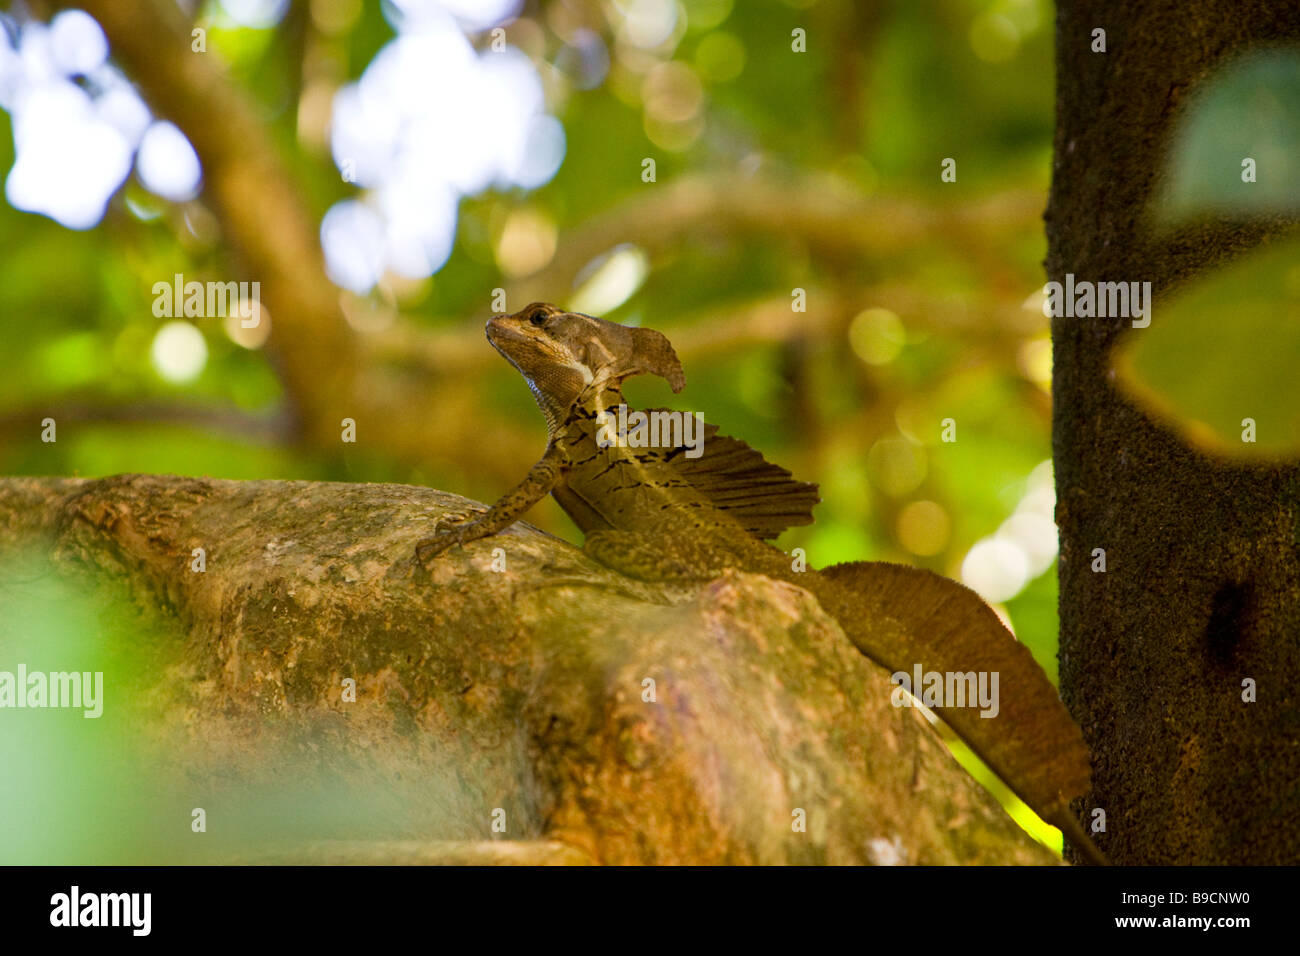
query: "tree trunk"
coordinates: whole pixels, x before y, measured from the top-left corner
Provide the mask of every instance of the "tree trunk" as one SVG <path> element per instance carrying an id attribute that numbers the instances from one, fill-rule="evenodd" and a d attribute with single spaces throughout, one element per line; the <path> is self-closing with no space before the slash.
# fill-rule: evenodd
<path id="1" fill-rule="evenodd" d="M 1050 863 L 1053 856 L 1019 829 L 991 796 L 962 771 L 933 729 L 913 710 L 894 708 L 885 670 L 864 659 L 806 591 L 753 574 L 729 573 L 701 588 L 660 588 L 634 583 L 591 562 L 579 549 L 523 525 L 439 556 L 427 571 L 412 558 L 415 542 L 447 511 L 467 502 L 415 486 L 260 481 L 233 482 L 145 475 L 98 480 L 0 479 L 0 670 L 25 662 L 30 669 L 104 671 L 103 718 L 115 732 L 100 735 L 98 722 L 70 714 L 71 725 L 45 723 L 58 751 L 95 758 L 103 747 L 129 763 L 124 795 L 66 796 L 104 787 L 105 774 L 57 778 L 43 791 L 51 737 L 20 751 L 7 766 L 21 782 L 23 832 L 50 830 L 50 813 L 91 821 L 93 838 L 67 854 L 81 864 L 101 850 L 105 819 L 120 831 L 125 850 L 112 863 L 243 859 L 311 862 Z"/>
<path id="2" fill-rule="evenodd" d="M 1060 534 L 1061 690 L 1094 752 L 1093 795 L 1081 809 L 1088 824 L 1096 807 L 1105 811 L 1106 830 L 1095 839 L 1114 862 L 1131 864 L 1292 863 L 1300 861 L 1300 703 L 1294 680 L 1300 669 L 1300 570 L 1297 559 L 1300 476 L 1295 467 L 1244 466 L 1212 460 L 1190 449 L 1118 391 L 1108 364 L 1111 350 L 1128 319 L 1054 319 L 1054 442 Z M 1058 0 L 1057 121 L 1053 183 L 1047 219 L 1049 279 L 1152 281 L 1158 323 L 1162 292 L 1294 224 L 1208 222 L 1164 237 L 1148 231 L 1143 216 L 1160 183 L 1174 118 L 1192 88 L 1235 56 L 1260 45 L 1300 41 L 1300 7 L 1266 0 L 1150 0 Z M 1105 29 L 1107 53 L 1090 52 L 1093 29 Z M 1258 685 L 1258 703 L 1243 702 L 1243 679 Z M 1105 549 L 1105 572 L 1093 571 L 1094 549 Z"/>

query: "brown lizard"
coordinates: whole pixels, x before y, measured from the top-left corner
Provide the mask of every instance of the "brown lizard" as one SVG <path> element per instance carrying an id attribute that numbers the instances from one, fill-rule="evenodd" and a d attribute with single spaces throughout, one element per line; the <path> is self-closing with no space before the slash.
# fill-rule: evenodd
<path id="1" fill-rule="evenodd" d="M 551 493 L 585 534 L 584 551 L 602 564 L 641 581 L 690 583 L 711 580 L 728 568 L 763 574 L 808 589 L 864 655 L 893 672 L 911 675 L 918 665 L 927 672 L 999 674 L 1000 705 L 996 718 L 981 717 L 978 707 L 931 707 L 1040 817 L 1056 826 L 1093 862 L 1106 862 L 1067 807 L 1069 800 L 1089 791 L 1090 759 L 1078 728 L 1032 657 L 977 595 L 958 583 L 925 570 L 882 562 L 850 562 L 815 571 L 797 571 L 790 555 L 765 542 L 790 526 L 811 523 L 817 485 L 800 482 L 742 442 L 704 425 L 702 445 L 679 432 L 647 446 L 645 437 L 618 434 L 621 383 L 630 376 L 649 373 L 665 378 L 676 393 L 685 386 L 684 374 L 673 348 L 663 335 L 536 302 L 513 315 L 492 317 L 485 328 L 488 341 L 523 375 L 547 421 L 547 449 L 522 482 L 483 513 L 441 521 L 436 534 L 416 545 L 421 563 L 452 547 L 503 531 L 546 494 Z"/>

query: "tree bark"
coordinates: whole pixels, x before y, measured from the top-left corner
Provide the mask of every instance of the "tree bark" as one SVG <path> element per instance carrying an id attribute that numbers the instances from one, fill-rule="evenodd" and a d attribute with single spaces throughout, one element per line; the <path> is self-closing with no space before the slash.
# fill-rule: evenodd
<path id="1" fill-rule="evenodd" d="M 1061 690 L 1094 752 L 1093 796 L 1082 807 L 1086 824 L 1100 807 L 1108 825 L 1095 839 L 1114 862 L 1135 864 L 1294 863 L 1300 860 L 1300 704 L 1293 686 L 1300 664 L 1300 569 L 1297 558 L 1300 475 L 1295 467 L 1244 466 L 1210 459 L 1190 449 L 1118 391 L 1108 359 L 1127 319 L 1055 319 L 1054 324 L 1054 442 L 1060 534 Z M 1207 221 L 1166 236 L 1152 232 L 1144 218 L 1160 185 L 1173 122 L 1192 88 L 1237 55 L 1262 45 L 1300 41 L 1300 7 L 1263 0 L 1215 0 L 1191 5 L 1174 0 L 1058 0 L 1057 123 L 1052 191 L 1047 217 L 1049 279 L 1152 281 L 1158 323 L 1161 296 L 1177 284 L 1295 225 L 1290 221 L 1238 223 Z M 1249 677 L 1258 685 L 1258 703 L 1244 703 L 1242 681 Z M 1090 52 L 1094 28 L 1106 30 L 1106 53 Z M 1094 549 L 1105 550 L 1106 572 L 1093 571 Z"/>
<path id="2" fill-rule="evenodd" d="M 523 525 L 437 557 L 426 572 L 412 553 L 439 514 L 467 503 L 438 491 L 406 486 L 122 476 L 101 480 L 11 478 L 0 481 L 0 645 L 14 648 L 26 591 L 64 580 L 74 596 L 118 588 L 117 610 L 133 622 L 122 630 L 102 611 L 93 640 L 127 643 L 123 667 L 105 673 L 105 714 L 130 711 L 130 735 L 150 744 L 134 789 L 159 794 L 141 828 L 175 832 L 166 842 L 132 832 L 133 861 L 260 860 L 324 862 L 879 863 L 1043 863 L 1052 861 L 954 761 L 933 729 L 914 711 L 892 707 L 888 674 L 861 656 L 806 591 L 756 575 L 729 573 L 699 589 L 639 585 L 593 563 L 577 548 Z M 188 831 L 192 808 L 206 808 L 207 832 L 201 839 Z"/>

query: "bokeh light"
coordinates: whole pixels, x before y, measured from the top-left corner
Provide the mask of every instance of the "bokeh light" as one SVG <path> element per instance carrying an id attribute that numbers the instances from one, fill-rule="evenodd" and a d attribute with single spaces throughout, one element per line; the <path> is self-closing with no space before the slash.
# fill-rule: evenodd
<path id="1" fill-rule="evenodd" d="M 238 304 L 227 310 L 227 314 L 223 318 L 223 330 L 230 340 L 241 347 L 252 350 L 263 347 L 269 339 L 271 328 L 270 312 L 258 299 L 251 298 L 247 300 L 241 299 Z"/>
<path id="2" fill-rule="evenodd" d="M 702 38 L 697 47 L 694 58 L 695 67 L 705 79 L 717 83 L 727 82 L 736 78 L 743 72 L 745 64 L 745 47 L 737 37 L 724 31 L 717 31 Z"/>
<path id="3" fill-rule="evenodd" d="M 890 497 L 903 497 L 914 491 L 925 478 L 927 470 L 926 454 L 924 448 L 904 438 L 884 438 L 874 443 L 867 456 L 868 472 L 874 485 Z"/>
<path id="4" fill-rule="evenodd" d="M 104 33 L 92 17 L 79 9 L 58 13 L 48 25 L 33 20 L 18 25 L 6 18 L 7 29 L 0 31 L 0 107 L 12 114 L 15 161 L 5 180 L 5 196 L 15 208 L 45 215 L 71 229 L 88 229 L 101 222 L 110 200 L 129 175 L 135 158 L 145 187 L 166 199 L 186 199 L 195 194 L 201 175 L 196 155 L 182 133 L 171 123 L 152 123 L 152 115 L 133 87 L 107 60 L 109 49 Z"/>
<path id="5" fill-rule="evenodd" d="M 1009 600 L 1019 594 L 1029 582 L 1052 568 L 1059 549 L 1058 531 L 1054 521 L 1055 493 L 1051 460 L 1040 463 L 1029 475 L 1026 491 L 1013 514 L 1002 524 L 994 535 L 980 540 L 970 549 L 962 563 L 961 576 L 964 583 L 992 603 Z"/>
<path id="6" fill-rule="evenodd" d="M 849 336 L 851 346 L 860 359 L 872 365 L 885 365 L 897 358 L 905 343 L 905 332 L 902 322 L 894 312 L 881 308 L 870 308 L 859 313 L 850 323 Z"/>
<path id="7" fill-rule="evenodd" d="M 588 28 L 576 28 L 556 58 L 555 65 L 567 75 L 578 90 L 590 90 L 599 86 L 608 74 L 610 63 L 608 50 L 601 36 Z"/>
<path id="8" fill-rule="evenodd" d="M 731 15 L 735 0 L 684 0 L 683 7 L 687 15 L 689 28 L 696 31 L 710 31 L 722 24 Z"/>
<path id="9" fill-rule="evenodd" d="M 1052 346 L 1050 338 L 1046 333 L 1024 342 L 1017 351 L 1017 365 L 1023 375 L 1046 391 L 1050 391 L 1052 371 Z"/>
<path id="10" fill-rule="evenodd" d="M 109 199 L 131 172 L 131 147 L 122 132 L 98 116 L 89 94 L 61 77 L 29 86 L 19 94 L 14 106 L 13 127 L 16 157 L 5 183 L 6 197 L 15 208 L 45 214 L 71 229 L 90 229 L 102 219 Z"/>
<path id="11" fill-rule="evenodd" d="M 459 199 L 493 187 L 535 189 L 553 178 L 564 158 L 565 136 L 560 122 L 546 113 L 541 79 L 529 58 L 515 47 L 477 52 L 443 4 L 410 1 L 397 5 L 399 35 L 378 52 L 356 83 L 344 86 L 334 98 L 331 152 L 345 178 L 370 191 L 364 199 L 343 200 L 328 211 L 321 225 L 321 239 L 330 276 L 337 284 L 355 292 L 367 292 L 389 271 L 407 278 L 426 278 L 444 266 L 455 242 Z M 497 4 L 491 17 L 479 6 L 484 24 L 508 14 L 514 8 Z"/>
<path id="12" fill-rule="evenodd" d="M 612 9 L 617 19 L 617 30 L 620 40 L 642 49 L 648 49 L 660 46 L 671 38 L 678 23 L 678 8 L 674 0 L 613 0 Z"/>
<path id="13" fill-rule="evenodd" d="M 328 272 L 333 281 L 344 288 L 363 291 L 369 289 L 377 281 L 384 265 L 385 225 L 379 214 L 365 203 L 354 200 L 346 200 L 332 206 L 324 216 L 321 226 L 321 240 Z"/>
<path id="14" fill-rule="evenodd" d="M 642 89 L 642 97 L 646 113 L 658 120 L 668 122 L 685 122 L 695 117 L 701 109 L 703 98 L 702 85 L 693 70 L 684 64 L 676 61 L 669 61 L 656 66 L 646 75 Z"/>
<path id="15" fill-rule="evenodd" d="M 165 198 L 179 201 L 195 197 L 198 190 L 201 174 L 200 164 L 194 149 L 179 128 L 169 121 L 159 121 L 149 126 L 140 141 L 137 159 L 137 167 L 142 183 L 151 191 Z"/>
<path id="16" fill-rule="evenodd" d="M 79 10 L 67 10 L 59 13 L 50 21 L 48 37 L 50 57 L 63 75 L 90 74 L 104 63 L 108 54 L 108 44 L 101 28 L 89 14 Z"/>
<path id="17" fill-rule="evenodd" d="M 1029 579 L 1029 568 L 1025 553 L 1011 542 L 997 538 L 985 538 L 975 543 L 966 555 L 961 565 L 961 580 L 989 603 L 997 603 L 1009 600 L 1021 591 Z"/>
<path id="18" fill-rule="evenodd" d="M 604 315 L 626 302 L 643 284 L 649 272 L 649 259 L 643 249 L 631 244 L 623 244 L 590 262 L 579 274 L 577 289 L 567 305 L 571 310 L 594 315 Z"/>
<path id="19" fill-rule="evenodd" d="M 288 10 L 289 0 L 220 0 L 220 7 L 225 16 L 239 26 L 256 29 L 264 29 L 276 25 Z"/>
<path id="20" fill-rule="evenodd" d="M 153 367 L 163 379 L 174 384 L 187 384 L 198 378 L 207 362 L 208 350 L 203 334 L 190 322 L 175 320 L 162 325 L 153 338 L 150 350 L 150 356 Z"/>
<path id="21" fill-rule="evenodd" d="M 522 6 L 522 0 L 388 0 L 400 12 L 403 29 L 414 26 L 427 19 L 438 18 L 450 13 L 466 30 L 475 31 L 487 29 L 506 21 L 515 16 Z"/>
<path id="22" fill-rule="evenodd" d="M 495 258 L 504 276 L 514 278 L 529 275 L 542 268 L 550 262 L 556 250 L 557 238 L 557 228 L 553 220 L 541 211 L 529 208 L 511 211 L 506 218 L 495 247 Z"/>
<path id="23" fill-rule="evenodd" d="M 918 500 L 910 503 L 901 510 L 896 521 L 896 531 L 899 541 L 908 551 L 919 556 L 932 556 L 941 553 L 950 541 L 951 521 L 945 509 L 937 503 L 929 500 Z"/>
<path id="24" fill-rule="evenodd" d="M 1012 20 L 998 12 L 989 10 L 976 17 L 970 28 L 970 43 L 975 54 L 980 59 L 990 63 L 1004 63 L 1014 58 L 1020 47 L 1020 31 Z"/>

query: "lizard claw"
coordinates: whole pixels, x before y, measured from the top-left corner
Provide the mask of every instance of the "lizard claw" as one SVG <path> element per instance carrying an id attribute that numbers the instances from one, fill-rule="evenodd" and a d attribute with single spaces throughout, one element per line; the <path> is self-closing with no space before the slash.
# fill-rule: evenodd
<path id="1" fill-rule="evenodd" d="M 453 545 L 462 543 L 459 535 L 454 532 L 443 532 L 417 542 L 415 549 L 416 557 L 422 565 L 428 566 L 429 561 Z"/>
<path id="2" fill-rule="evenodd" d="M 463 527 L 471 523 L 484 512 L 472 511 L 448 512 L 440 516 L 435 522 L 434 528 L 436 533 L 441 533 L 455 530 Z"/>
<path id="3" fill-rule="evenodd" d="M 426 566 L 430 560 L 454 545 L 463 545 L 468 536 L 466 533 L 481 512 L 448 512 L 438 518 L 434 527 L 435 534 L 416 543 L 415 551 L 417 559 Z"/>

